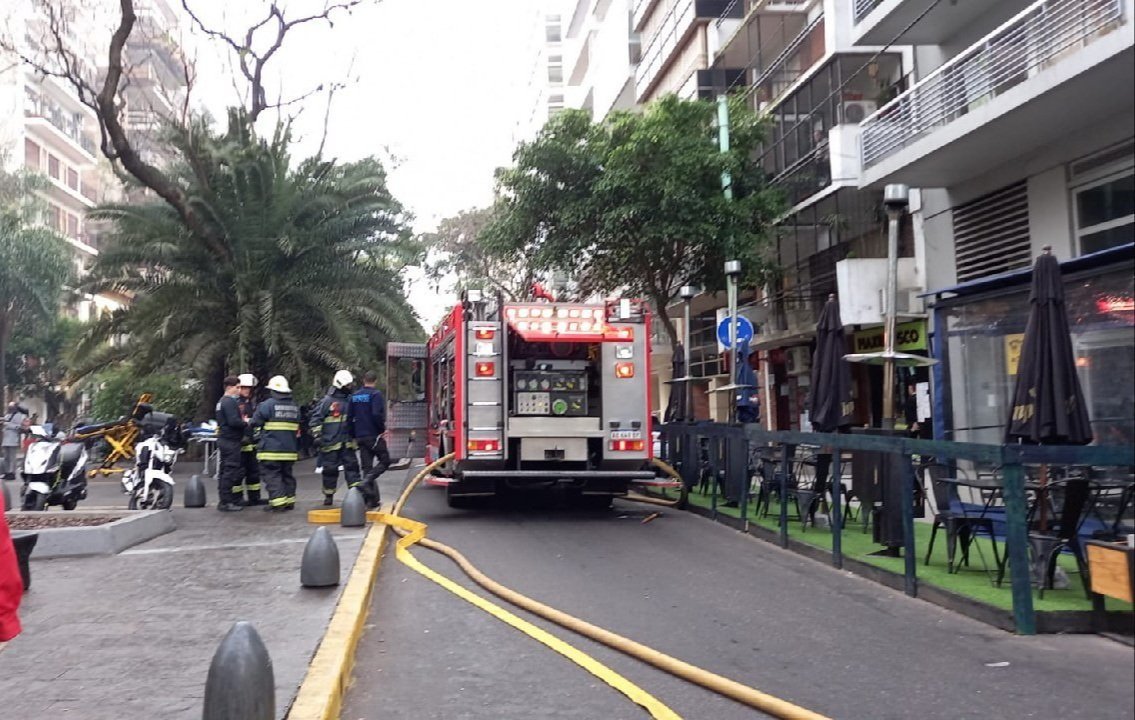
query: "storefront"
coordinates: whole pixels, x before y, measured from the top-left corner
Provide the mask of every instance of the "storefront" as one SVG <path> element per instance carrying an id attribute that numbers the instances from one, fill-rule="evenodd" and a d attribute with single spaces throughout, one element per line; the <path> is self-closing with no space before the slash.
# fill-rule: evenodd
<path id="1" fill-rule="evenodd" d="M 930 373 L 926 367 L 896 367 L 894 390 L 896 427 L 908 428 L 911 417 L 918 422 L 922 434 L 928 437 L 931 425 L 930 398 Z M 854 425 L 880 427 L 883 413 L 883 370 L 880 365 L 852 364 L 852 393 L 855 406 Z M 927 320 L 920 319 L 896 324 L 895 351 L 929 358 L 929 332 Z M 884 327 L 880 325 L 860 330 L 851 334 L 852 353 L 881 352 L 884 348 Z"/>
<path id="2" fill-rule="evenodd" d="M 1002 443 L 1019 361 L 1020 348 L 1029 312 L 1030 269 L 983 279 L 936 292 L 934 354 L 941 362 L 936 374 L 936 436 L 960 441 Z M 1097 444 L 1131 444 L 1135 433 L 1135 245 L 1128 244 L 1061 263 L 1065 281 L 1066 305 L 1074 353 Z"/>

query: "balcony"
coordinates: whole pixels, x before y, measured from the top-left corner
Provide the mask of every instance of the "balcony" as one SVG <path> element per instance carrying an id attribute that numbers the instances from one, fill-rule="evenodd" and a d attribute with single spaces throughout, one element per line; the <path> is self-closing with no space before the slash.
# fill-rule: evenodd
<path id="1" fill-rule="evenodd" d="M 885 182 L 902 182 L 918 187 L 949 187 L 1115 116 L 1135 110 L 1131 89 L 1135 79 L 1131 25 L 1132 0 L 1039 0 L 867 118 L 861 126 L 862 187 Z"/>
<path id="2" fill-rule="evenodd" d="M 927 11 L 928 3 L 923 0 L 845 0 L 853 3 L 854 21 L 853 44 L 869 46 L 900 45 L 941 45 L 953 40 L 957 45 L 959 36 L 967 35 L 971 39 L 984 34 L 1022 10 L 1029 4 L 1027 0 L 997 0 L 993 2 L 938 2 Z"/>
<path id="3" fill-rule="evenodd" d="M 744 8 L 741 4 L 723 0 L 677 0 L 666 12 L 652 37 L 646 38 L 641 61 L 636 68 L 635 79 L 635 95 L 639 102 L 644 102 L 664 72 L 671 64 L 676 54 L 686 48 L 687 42 L 698 26 L 729 12 L 739 17 Z M 644 2 L 648 7 L 654 3 Z"/>

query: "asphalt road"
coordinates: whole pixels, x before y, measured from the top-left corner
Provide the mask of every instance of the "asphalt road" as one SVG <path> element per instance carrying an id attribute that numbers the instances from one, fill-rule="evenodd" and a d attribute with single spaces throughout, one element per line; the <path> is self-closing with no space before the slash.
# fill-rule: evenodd
<path id="1" fill-rule="evenodd" d="M 612 511 L 587 513 L 534 508 L 449 511 L 439 488 L 417 490 L 404 514 L 428 523 L 430 536 L 454 546 L 491 577 L 530 596 L 684 660 L 836 718 L 1135 718 L 1135 655 L 1131 648 L 1094 636 L 1017 637 L 801 557 L 695 516 L 668 509 L 648 524 L 641 521 L 656 508 L 620 501 Z M 396 561 L 391 549 L 381 569 L 368 628 L 360 644 L 353 682 L 342 716 L 346 720 L 406 718 L 645 718 L 647 713 L 579 667 L 458 598 Z M 642 686 L 684 718 L 723 720 L 760 717 L 758 713 L 542 621 L 533 620 Z M 472 588 L 455 564 L 427 550 L 414 551 L 421 561 Z M 393 498 L 401 472 L 384 477 L 384 500 Z"/>

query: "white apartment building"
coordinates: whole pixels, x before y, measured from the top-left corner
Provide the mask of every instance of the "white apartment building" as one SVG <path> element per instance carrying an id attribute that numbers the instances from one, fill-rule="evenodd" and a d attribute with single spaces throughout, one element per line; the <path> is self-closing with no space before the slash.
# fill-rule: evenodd
<path id="1" fill-rule="evenodd" d="M 931 6 L 910 0 L 854 0 L 854 38 L 857 44 L 876 45 L 893 40 L 918 46 L 916 82 L 861 123 L 860 186 L 874 189 L 895 181 L 920 189 L 915 226 L 922 236 L 927 289 L 933 291 L 935 351 L 942 363 L 935 379 L 940 390 L 939 434 L 961 440 L 998 441 L 1007 411 L 1027 309 L 1029 267 L 1046 246 L 1065 264 L 1068 311 L 1077 359 L 1098 441 L 1132 443 L 1135 325 L 1133 270 L 1135 227 L 1135 7 L 1131 0 L 1004 0 L 995 3 L 939 2 Z"/>
<path id="2" fill-rule="evenodd" d="M 615 110 L 626 110 L 637 106 L 634 91 L 635 68 L 640 59 L 641 47 L 638 33 L 632 28 L 631 0 L 575 0 L 567 14 L 563 51 L 566 80 L 565 103 L 570 107 L 588 110 L 593 120 L 602 119 Z"/>
<path id="3" fill-rule="evenodd" d="M 532 4 L 528 47 L 522 55 L 533 63 L 523 92 L 517 120 L 513 135 L 513 146 L 534 139 L 549 118 L 565 107 L 565 75 L 563 49 L 564 30 L 563 15 L 567 0 L 538 0 Z"/>

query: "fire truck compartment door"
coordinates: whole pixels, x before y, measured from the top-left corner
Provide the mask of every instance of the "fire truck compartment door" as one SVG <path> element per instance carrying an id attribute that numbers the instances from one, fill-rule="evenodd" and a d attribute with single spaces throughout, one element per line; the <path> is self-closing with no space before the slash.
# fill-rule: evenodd
<path id="1" fill-rule="evenodd" d="M 521 461 L 587 461 L 587 438 L 549 438 L 527 437 L 521 439 Z"/>

